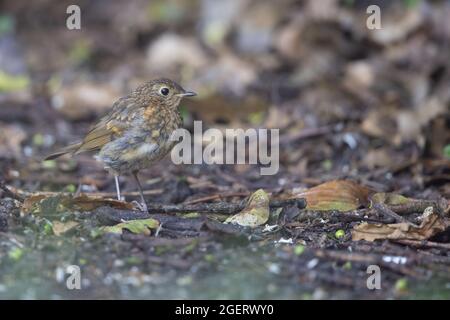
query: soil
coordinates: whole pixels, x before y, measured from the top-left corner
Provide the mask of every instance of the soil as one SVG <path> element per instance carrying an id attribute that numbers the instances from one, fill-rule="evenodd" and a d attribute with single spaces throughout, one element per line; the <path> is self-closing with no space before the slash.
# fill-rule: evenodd
<path id="1" fill-rule="evenodd" d="M 365 27 L 365 5 L 344 1 L 330 1 L 326 9 L 317 11 L 312 1 L 247 2 L 248 10 L 239 9 L 239 2 L 229 0 L 219 8 L 206 0 L 166 4 L 161 1 L 102 2 L 78 1 L 83 13 L 82 30 L 71 32 L 61 22 L 68 4 L 62 1 L 52 7 L 45 1 L 22 6 L 13 1 L 3 1 L 0 10 L 0 298 L 7 299 L 352 299 L 450 299 L 450 233 L 447 227 L 424 239 L 402 238 L 353 241 L 352 230 L 363 222 L 389 224 L 402 222 L 420 225 L 424 209 L 431 206 L 448 228 L 450 190 L 450 33 L 448 1 L 374 1 L 381 7 L 386 34 L 374 34 Z M 122 176 L 120 181 L 126 202 L 115 201 L 115 181 L 89 153 L 44 163 L 42 159 L 59 147 L 79 139 L 116 99 L 155 75 L 165 75 L 200 93 L 197 98 L 181 105 L 185 128 L 192 131 L 194 120 L 202 120 L 206 128 L 276 128 L 280 130 L 280 169 L 276 175 L 261 176 L 259 165 L 175 165 L 169 157 L 140 173 L 150 211 L 146 214 L 133 207 L 132 200 L 140 200 L 132 177 Z M 312 208 L 308 196 L 286 198 L 335 179 L 355 182 L 359 191 L 369 189 L 371 193 L 390 193 L 416 200 L 415 207 L 375 206 L 363 201 L 350 210 Z M 243 210 L 250 195 L 261 188 L 271 197 L 269 221 L 253 228 L 223 223 L 230 216 Z M 135 233 L 125 229 L 118 233 L 103 232 L 105 227 L 142 219 L 156 219 L 160 226 Z M 81 267 L 81 290 L 68 290 L 69 265 Z M 219 34 L 213 33 L 214 9 L 229 17 Z M 381 289 L 368 289 L 373 264 L 380 267 Z M 74 200 L 79 194 L 89 196 L 86 201 Z M 176 54 L 170 57 L 164 54 L 166 46 Z"/>

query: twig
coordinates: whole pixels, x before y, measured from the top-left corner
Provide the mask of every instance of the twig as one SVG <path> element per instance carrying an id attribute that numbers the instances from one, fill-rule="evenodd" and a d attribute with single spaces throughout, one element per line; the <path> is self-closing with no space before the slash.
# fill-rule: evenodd
<path id="1" fill-rule="evenodd" d="M 89 195 L 108 198 L 112 197 L 115 198 L 116 196 L 116 192 L 95 192 L 91 193 L 86 193 Z M 159 195 L 163 193 L 165 191 L 162 189 L 153 189 L 151 190 L 147 190 L 143 191 L 143 194 L 146 195 Z M 125 196 L 139 196 L 140 194 L 139 192 L 135 191 L 131 192 L 123 192 L 122 195 Z"/>
<path id="2" fill-rule="evenodd" d="M 405 215 L 415 213 L 422 213 L 426 208 L 431 206 L 437 210 L 441 213 L 445 211 L 448 205 L 447 200 L 443 199 L 439 201 L 425 200 L 419 200 L 411 201 L 407 203 L 398 205 L 389 205 L 389 209 L 393 211 L 399 215 Z"/>
<path id="3" fill-rule="evenodd" d="M 374 254 L 363 254 L 355 252 L 350 253 L 348 252 L 329 250 L 324 250 L 320 249 L 315 251 L 315 255 L 318 257 L 327 259 L 343 261 L 349 261 L 358 263 L 375 264 L 388 268 L 395 272 L 398 272 L 405 275 L 416 278 L 424 278 L 423 273 L 418 270 L 413 269 L 409 268 L 405 265 L 400 265 L 393 263 L 389 263 L 382 260 L 382 255 Z"/>
<path id="4" fill-rule="evenodd" d="M 401 239 L 403 240 L 396 240 L 395 242 L 406 245 L 422 248 L 436 248 L 450 250 L 450 243 L 440 243 L 424 240 L 423 241 L 415 240 Z"/>
<path id="5" fill-rule="evenodd" d="M 246 201 L 241 201 L 237 203 L 222 202 L 210 203 L 202 203 L 193 205 L 185 204 L 174 205 L 156 204 L 148 203 L 148 213 L 187 213 L 191 212 L 206 213 L 210 213 L 233 214 L 240 211 L 244 209 L 246 205 Z M 296 206 L 300 209 L 304 209 L 306 207 L 306 203 L 305 199 L 290 199 L 286 200 L 274 200 L 270 201 L 270 207 L 275 208 L 290 206 Z"/>
<path id="6" fill-rule="evenodd" d="M 392 221 L 389 221 L 371 218 L 366 218 L 363 209 L 355 211 L 354 213 L 347 212 L 331 211 L 305 211 L 301 212 L 298 218 L 296 218 L 297 221 L 301 221 L 320 218 L 331 221 L 344 222 L 354 222 L 365 221 L 375 223 L 388 223 Z"/>
<path id="7" fill-rule="evenodd" d="M 338 132 L 342 130 L 342 126 L 341 124 L 337 124 L 335 125 L 331 125 L 314 128 L 306 128 L 302 130 L 295 134 L 281 137 L 280 139 L 280 143 L 283 144 L 288 144 L 299 140 L 316 137 L 332 133 Z"/>
<path id="8" fill-rule="evenodd" d="M 7 197 L 9 197 L 18 200 L 18 201 L 23 202 L 25 198 L 22 196 L 17 192 L 15 192 L 8 187 L 3 181 L 0 181 L 0 190 L 3 191 L 4 195 Z"/>
<path id="9" fill-rule="evenodd" d="M 232 197 L 245 197 L 249 195 L 249 193 L 247 192 L 233 192 L 235 193 L 223 194 L 216 194 L 208 196 L 203 197 L 189 201 L 188 201 L 183 204 L 194 204 L 214 200 Z"/>
<path id="10" fill-rule="evenodd" d="M 394 219 L 394 221 L 407 223 L 411 223 L 412 224 L 410 221 L 399 215 L 388 207 L 387 205 L 380 203 L 375 203 L 373 206 L 374 209 L 381 214 L 386 217 L 389 217 Z"/>

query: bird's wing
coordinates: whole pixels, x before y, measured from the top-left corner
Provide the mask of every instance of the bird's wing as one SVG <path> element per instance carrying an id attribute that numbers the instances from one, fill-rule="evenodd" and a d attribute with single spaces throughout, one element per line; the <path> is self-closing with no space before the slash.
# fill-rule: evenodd
<path id="1" fill-rule="evenodd" d="M 136 100 L 129 96 L 117 100 L 113 106 L 111 111 L 105 116 L 90 130 L 81 143 L 80 147 L 75 151 L 75 155 L 82 152 L 92 151 L 100 149 L 107 143 L 111 141 L 116 137 L 120 137 L 126 129 L 128 129 L 131 125 L 130 116 L 135 114 L 136 110 L 140 109 L 145 106 L 136 103 Z"/>

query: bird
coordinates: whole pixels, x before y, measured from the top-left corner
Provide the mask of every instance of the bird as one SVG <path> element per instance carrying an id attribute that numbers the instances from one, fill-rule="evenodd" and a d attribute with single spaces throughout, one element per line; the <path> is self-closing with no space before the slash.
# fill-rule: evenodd
<path id="1" fill-rule="evenodd" d="M 161 159 L 170 152 L 176 142 L 169 138 L 178 129 L 182 127 L 182 119 L 179 108 L 180 103 L 183 98 L 197 96 L 195 92 L 185 90 L 173 80 L 162 78 L 146 82 L 127 95 L 114 102 L 111 108 L 92 128 L 81 141 L 69 145 L 47 156 L 44 160 L 52 160 L 66 154 L 75 155 L 86 152 L 97 152 L 95 158 L 102 163 L 105 169 L 114 176 L 117 195 L 117 200 L 122 200 L 118 176 L 131 174 L 134 178 L 140 194 L 141 203 L 137 206 L 143 211 L 149 211 L 138 175 L 140 170 L 148 167 Z"/>

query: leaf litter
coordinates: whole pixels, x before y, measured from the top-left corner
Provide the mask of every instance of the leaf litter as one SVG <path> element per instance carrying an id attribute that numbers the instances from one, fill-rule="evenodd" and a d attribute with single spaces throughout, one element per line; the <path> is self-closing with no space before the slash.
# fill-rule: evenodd
<path id="1" fill-rule="evenodd" d="M 91 25 L 75 35 L 69 46 L 63 29 L 39 28 L 39 15 L 27 14 L 33 10 L 64 12 L 65 8 L 46 9 L 44 4 L 32 4 L 24 14 L 14 9 L 13 1 L 5 1 L 3 19 L 16 19 L 25 25 L 20 28 L 8 27 L 8 33 L 1 33 L 0 52 L 8 63 L 0 62 L 0 72 L 7 77 L 0 94 L 0 258 L 0 281 L 6 288 L 0 296 L 35 298 L 80 297 L 55 283 L 54 270 L 69 264 L 78 264 L 91 287 L 83 293 L 90 297 L 199 298 L 389 298 L 402 297 L 416 283 L 431 283 L 429 276 L 440 284 L 448 282 L 450 164 L 447 151 L 450 140 L 448 127 L 449 83 L 448 43 L 450 6 L 445 1 L 417 2 L 406 9 L 401 2 L 382 2 L 384 31 L 373 33 L 360 25 L 365 25 L 365 9 L 357 2 L 328 1 L 326 9 L 315 1 L 277 3 L 275 10 L 271 4 L 249 1 L 250 10 L 244 10 L 236 0 L 213 5 L 209 0 L 202 0 L 202 11 L 189 10 L 184 4 L 155 2 L 150 10 L 140 1 L 114 5 L 107 11 L 88 4 L 84 13 L 91 22 L 100 17 L 110 33 Z M 258 126 L 280 129 L 280 173 L 267 177 L 257 175 L 257 166 L 175 166 L 166 159 L 143 173 L 151 213 L 137 212 L 130 201 L 137 198 L 130 177 L 120 179 L 127 202 L 108 199 L 114 196 L 112 180 L 90 156 L 41 164 L 41 156 L 83 134 L 111 101 L 147 79 L 149 73 L 159 74 L 163 66 L 168 77 L 179 78 L 200 92 L 197 100 L 182 106 L 185 128 L 192 130 L 193 120 L 203 120 L 206 128 L 246 128 Z M 374 263 L 383 267 L 383 292 L 367 292 L 366 267 Z M 249 196 L 261 188 L 269 199 L 252 208 Z M 50 79 L 36 85 L 28 79 Z M 80 196 L 62 192 L 80 190 Z M 113 12 L 120 21 L 108 19 Z M 228 18 L 215 24 L 218 16 Z M 40 45 L 49 36 L 48 46 Z"/>

